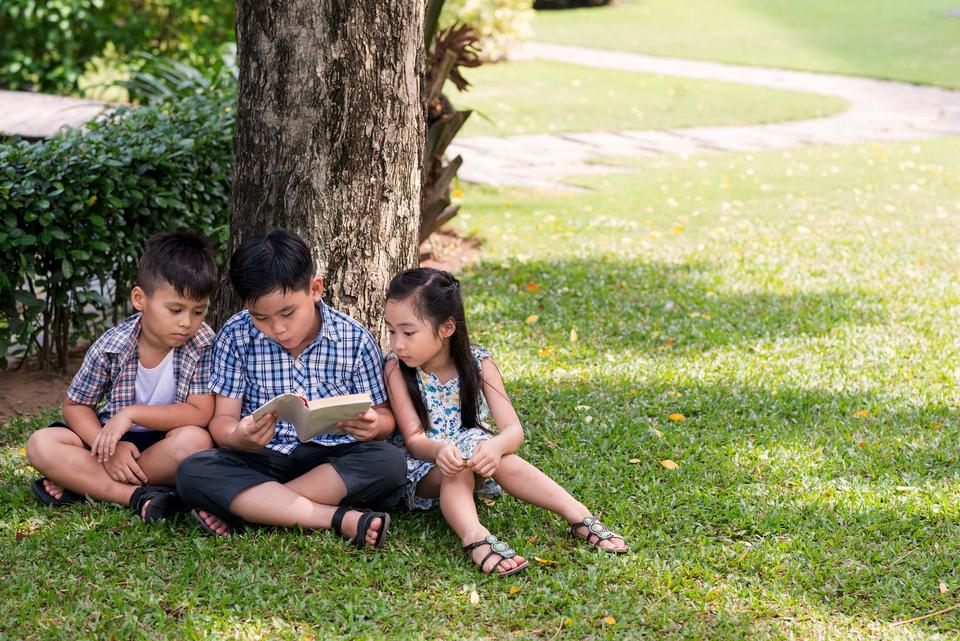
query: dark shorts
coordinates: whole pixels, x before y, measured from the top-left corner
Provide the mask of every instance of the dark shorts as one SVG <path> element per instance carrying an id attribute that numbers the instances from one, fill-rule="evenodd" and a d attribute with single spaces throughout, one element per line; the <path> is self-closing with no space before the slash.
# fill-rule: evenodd
<path id="1" fill-rule="evenodd" d="M 176 472 L 178 494 L 188 507 L 205 510 L 225 519 L 236 520 L 228 508 L 239 493 L 253 486 L 270 481 L 286 483 L 307 473 L 321 465 L 329 463 L 343 480 L 348 492 L 340 504 L 358 507 L 376 507 L 387 509 L 395 506 L 402 498 L 406 482 L 406 464 L 402 452 L 392 444 L 379 441 L 326 446 L 310 443 L 301 444 L 291 455 L 285 455 L 266 448 L 250 452 L 238 451 L 222 448 L 208 450 L 197 453 L 182 461 Z"/>
<path id="2" fill-rule="evenodd" d="M 167 432 L 152 430 L 146 431 L 128 431 L 119 439 L 134 444 L 141 453 L 153 445 L 163 440 Z M 63 421 L 54 421 L 48 427 L 61 427 L 70 429 Z M 83 445 L 88 449 L 91 449 L 85 444 Z"/>

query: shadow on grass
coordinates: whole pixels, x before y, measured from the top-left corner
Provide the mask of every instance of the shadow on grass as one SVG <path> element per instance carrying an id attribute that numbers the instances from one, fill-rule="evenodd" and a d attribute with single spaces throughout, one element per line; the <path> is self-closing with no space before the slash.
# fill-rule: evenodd
<path id="1" fill-rule="evenodd" d="M 534 378 L 509 381 L 515 403 L 529 433 L 525 454 L 589 504 L 602 509 L 611 524 L 625 524 L 645 558 L 666 566 L 685 594 L 685 579 L 724 589 L 740 598 L 781 594 L 784 603 L 808 617 L 814 612 L 862 621 L 896 621 L 951 605 L 951 596 L 938 593 L 939 581 L 960 581 L 960 471 L 956 465 L 960 430 L 954 408 L 940 404 L 916 405 L 906 400 L 868 394 L 781 388 L 775 391 L 735 385 L 656 383 L 639 388 L 614 379 L 559 384 Z M 960 624 L 960 612 L 920 624 L 926 630 L 946 633 Z M 669 471 L 659 461 L 673 459 L 680 469 Z M 667 419 L 674 412 L 684 413 L 683 422 Z"/>

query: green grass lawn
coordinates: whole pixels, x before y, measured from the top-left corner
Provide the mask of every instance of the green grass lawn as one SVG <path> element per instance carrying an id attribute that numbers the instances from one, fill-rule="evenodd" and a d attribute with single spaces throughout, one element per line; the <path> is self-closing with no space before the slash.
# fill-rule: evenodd
<path id="1" fill-rule="evenodd" d="M 703 0 L 679 2 L 668 0 L 623 0 L 614 6 L 564 11 L 539 11 L 535 24 L 536 39 L 666 56 L 682 57 L 869 76 L 960 88 L 960 19 L 943 16 L 945 11 L 960 7 L 951 0 L 739 0 Z"/>
<path id="2" fill-rule="evenodd" d="M 463 558 L 439 514 L 396 514 L 389 545 L 380 553 L 355 551 L 329 533 L 254 531 L 229 540 L 209 540 L 185 522 L 146 527 L 123 508 L 89 504 L 53 511 L 38 506 L 27 485 L 35 476 L 20 451 L 28 434 L 54 414 L 7 422 L 2 434 L 0 466 L 0 638 L 178 638 L 667 639 L 948 639 L 960 628 L 960 609 L 897 628 L 890 623 L 960 604 L 960 422 L 956 419 L 960 269 L 955 252 L 960 239 L 959 140 L 634 161 L 630 172 L 583 180 L 593 191 L 574 195 L 466 186 L 460 226 L 484 236 L 483 261 L 470 267 L 463 277 L 474 338 L 496 354 L 529 436 L 522 451 L 628 536 L 634 552 L 619 558 L 592 552 L 566 536 L 557 518 L 508 497 L 480 507 L 482 520 L 534 560 L 529 572 L 506 580 L 481 577 Z"/>
<path id="3" fill-rule="evenodd" d="M 447 93 L 460 108 L 472 108 L 478 111 L 467 122 L 462 135 L 500 135 L 576 132 L 610 129 L 658 129 L 675 127 L 735 125 L 814 118 L 840 112 L 845 108 L 845 102 L 836 98 L 729 83 L 685 79 L 648 74 L 641 74 L 543 61 L 492 64 L 464 71 L 473 86 L 459 95 L 451 85 Z"/>

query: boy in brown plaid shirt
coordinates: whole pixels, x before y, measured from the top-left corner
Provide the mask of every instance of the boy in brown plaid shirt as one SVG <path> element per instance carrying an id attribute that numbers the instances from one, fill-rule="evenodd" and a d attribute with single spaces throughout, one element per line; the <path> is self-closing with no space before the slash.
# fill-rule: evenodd
<path id="1" fill-rule="evenodd" d="M 203 321 L 208 300 L 216 285 L 216 268 L 210 246 L 204 239 L 185 233 L 167 233 L 150 238 L 139 264 L 137 283 L 130 296 L 137 313 L 103 334 L 89 349 L 68 390 L 63 408 L 64 421 L 34 432 L 25 447 L 31 464 L 45 476 L 32 484 L 39 501 L 58 507 L 88 497 L 131 506 L 146 523 L 165 517 L 180 504 L 173 488 L 176 468 L 185 457 L 214 445 L 205 427 L 213 414 L 214 400 L 208 389 L 213 332 Z"/>

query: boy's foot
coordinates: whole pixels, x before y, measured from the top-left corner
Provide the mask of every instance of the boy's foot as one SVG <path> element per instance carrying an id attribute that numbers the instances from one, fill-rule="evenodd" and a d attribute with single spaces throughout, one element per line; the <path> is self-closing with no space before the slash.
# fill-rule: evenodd
<path id="1" fill-rule="evenodd" d="M 352 542 L 356 547 L 361 548 L 369 547 L 375 549 L 381 548 L 386 540 L 390 523 L 390 516 L 384 512 L 378 512 L 345 506 L 339 506 L 334 514 L 331 526 L 335 533 Z"/>
<path id="2" fill-rule="evenodd" d="M 464 551 L 478 567 L 481 572 L 488 575 L 495 573 L 499 576 L 503 577 L 515 574 L 527 568 L 529 563 L 504 541 L 500 541 L 493 534 L 488 534 L 481 539 L 463 546 Z"/>
<path id="3" fill-rule="evenodd" d="M 182 505 L 177 494 L 172 488 L 150 485 L 143 485 L 136 488 L 132 494 L 129 503 L 130 507 L 138 514 L 144 523 L 152 523 L 169 516 L 180 509 Z"/>
<path id="4" fill-rule="evenodd" d="M 230 536 L 233 532 L 233 528 L 223 520 L 211 513 L 202 510 L 194 509 L 190 513 L 207 535 L 215 536 Z"/>
<path id="5" fill-rule="evenodd" d="M 582 521 L 570 524 L 569 532 L 573 537 L 583 540 L 596 547 L 605 551 L 616 554 L 623 554 L 629 550 L 624 537 L 610 530 L 594 516 L 588 515 Z"/>
<path id="6" fill-rule="evenodd" d="M 59 486 L 46 478 L 41 478 L 33 481 L 31 485 L 35 494 L 40 501 L 46 505 L 54 507 L 58 507 L 83 500 L 82 496 Z"/>

